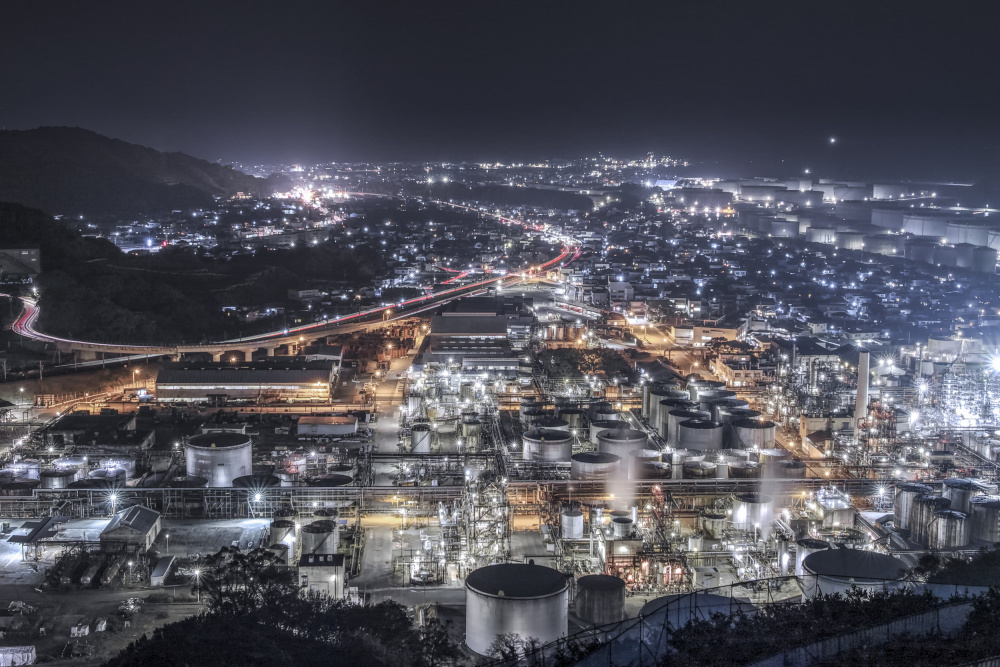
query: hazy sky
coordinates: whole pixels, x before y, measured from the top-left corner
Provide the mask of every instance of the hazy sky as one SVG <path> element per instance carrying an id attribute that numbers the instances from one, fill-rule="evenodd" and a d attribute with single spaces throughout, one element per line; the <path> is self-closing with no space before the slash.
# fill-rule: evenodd
<path id="1" fill-rule="evenodd" d="M 92 2 L 46 0 L 3 4 L 0 14 L 0 127 L 22 129 L 44 125 L 76 125 L 134 142 L 211 159 L 254 161 L 389 159 L 498 159 L 657 151 L 699 160 L 754 161 L 761 171 L 825 169 L 845 176 L 895 168 L 905 176 L 917 170 L 929 178 L 970 177 L 996 170 L 1000 131 L 997 108 L 1000 50 L 995 35 L 1000 14 L 994 2 L 714 2 L 699 0 L 647 2 L 380 1 Z"/>

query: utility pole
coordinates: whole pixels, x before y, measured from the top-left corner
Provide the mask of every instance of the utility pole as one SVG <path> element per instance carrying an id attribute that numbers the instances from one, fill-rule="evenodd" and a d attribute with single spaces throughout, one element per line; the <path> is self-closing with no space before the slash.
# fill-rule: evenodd
<path id="1" fill-rule="evenodd" d="M 43 363 L 40 359 L 39 364 L 39 380 L 41 381 L 43 378 Z"/>

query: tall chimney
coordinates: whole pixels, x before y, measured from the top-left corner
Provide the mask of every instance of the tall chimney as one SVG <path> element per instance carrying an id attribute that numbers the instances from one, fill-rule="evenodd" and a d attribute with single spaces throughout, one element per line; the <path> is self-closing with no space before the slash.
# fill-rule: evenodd
<path id="1" fill-rule="evenodd" d="M 856 437 L 860 421 L 866 418 L 867 414 L 869 379 L 870 374 L 869 367 L 869 351 L 865 350 L 861 350 L 859 354 L 859 361 L 857 369 L 857 389 L 856 402 L 854 416 L 854 427 Z"/>

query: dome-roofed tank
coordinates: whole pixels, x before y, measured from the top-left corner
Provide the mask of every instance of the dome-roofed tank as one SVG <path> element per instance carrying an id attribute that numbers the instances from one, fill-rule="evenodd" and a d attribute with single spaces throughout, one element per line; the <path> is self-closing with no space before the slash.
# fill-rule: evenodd
<path id="1" fill-rule="evenodd" d="M 667 417 L 667 430 L 665 439 L 668 445 L 675 447 L 679 447 L 679 436 L 680 424 L 686 421 L 701 419 L 707 417 L 707 413 L 695 410 L 679 409 L 675 409 L 668 412 Z"/>
<path id="2" fill-rule="evenodd" d="M 71 468 L 51 468 L 47 469 L 42 469 L 39 476 L 40 486 L 43 489 L 60 489 L 67 488 L 69 484 L 80 478 L 80 474 L 78 470 Z"/>
<path id="3" fill-rule="evenodd" d="M 604 574 L 582 576 L 577 581 L 577 591 L 574 603 L 577 617 L 593 625 L 601 625 L 613 623 L 620 621 L 624 618 L 626 584 L 621 578 Z"/>
<path id="4" fill-rule="evenodd" d="M 739 448 L 751 450 L 766 450 L 774 447 L 776 434 L 776 424 L 770 421 L 755 419 L 740 419 L 732 423 Z"/>
<path id="5" fill-rule="evenodd" d="M 826 540 L 811 538 L 803 538 L 796 541 L 796 552 L 795 575 L 802 576 L 802 564 L 806 557 L 815 552 L 830 549 L 832 545 Z"/>
<path id="6" fill-rule="evenodd" d="M 308 524 L 302 527 L 300 533 L 302 554 L 335 554 L 338 547 L 338 527 L 335 521 L 329 520 L 319 520 Z"/>
<path id="7" fill-rule="evenodd" d="M 189 440 L 185 448 L 186 460 L 186 474 L 190 476 L 205 477 L 211 487 L 230 487 L 235 479 L 252 473 L 252 441 L 249 435 L 232 432 L 212 432 L 193 436 Z"/>
<path id="8" fill-rule="evenodd" d="M 620 427 L 622 425 L 617 421 L 613 421 L 602 420 L 598 421 L 591 421 L 589 428 L 589 439 L 594 445 L 598 445 L 598 434 L 603 431 Z"/>
<path id="9" fill-rule="evenodd" d="M 466 579 L 466 644 L 472 651 L 485 656 L 498 635 L 516 634 L 522 637 L 534 637 L 543 645 L 566 636 L 568 627 L 568 578 L 554 569 L 533 564 L 507 563 L 486 566 L 473 571 Z"/>
<path id="10" fill-rule="evenodd" d="M 247 475 L 236 478 L 232 482 L 232 487 L 237 488 L 246 489 L 258 492 L 261 490 L 280 486 L 280 479 L 272 475 Z"/>

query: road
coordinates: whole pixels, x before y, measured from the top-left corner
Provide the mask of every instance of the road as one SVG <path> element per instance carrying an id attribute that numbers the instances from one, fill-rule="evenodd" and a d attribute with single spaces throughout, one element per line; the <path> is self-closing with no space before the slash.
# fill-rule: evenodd
<path id="1" fill-rule="evenodd" d="M 203 345 L 149 346 L 126 344 L 109 344 L 63 338 L 46 334 L 35 328 L 40 313 L 36 300 L 21 296 L 24 310 L 11 329 L 22 336 L 44 342 L 74 346 L 78 349 L 128 355 L 147 355 L 176 354 L 184 352 L 210 351 L 222 345 L 259 342 L 277 343 L 294 342 L 301 333 L 343 333 L 347 324 L 377 325 L 383 322 L 405 318 L 455 299 L 480 293 L 493 284 L 503 285 L 512 283 L 557 265 L 569 263 L 580 255 L 579 245 L 573 238 L 557 237 L 563 244 L 560 254 L 554 258 L 519 274 L 503 275 L 443 290 L 400 302 L 310 324 L 252 336 L 224 340 Z M 434 204 L 471 211 L 506 224 L 514 224 L 540 232 L 545 229 L 515 219 L 485 212 L 469 206 L 434 200 Z M 356 196 L 369 196 L 370 193 L 347 193 Z M 448 281 L 460 279 L 461 275 Z M 411 306 L 422 306 L 415 309 Z"/>

